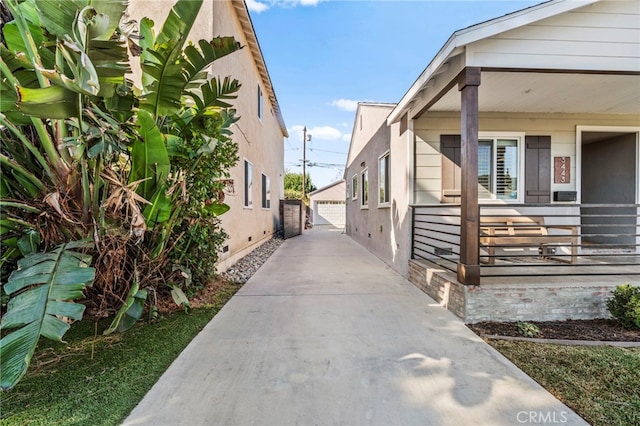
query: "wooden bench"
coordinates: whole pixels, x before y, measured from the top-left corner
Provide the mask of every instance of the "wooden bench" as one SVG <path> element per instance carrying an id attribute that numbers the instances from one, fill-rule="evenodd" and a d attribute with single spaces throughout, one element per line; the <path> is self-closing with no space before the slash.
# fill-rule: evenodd
<path id="1" fill-rule="evenodd" d="M 546 252 L 545 247 L 554 244 L 566 244 L 570 245 L 571 256 L 569 261 L 561 258 L 557 259 L 571 263 L 575 263 L 577 258 L 578 233 L 576 226 L 567 226 L 545 225 L 543 217 L 513 216 L 481 216 L 480 221 L 480 245 L 486 248 L 489 256 L 488 263 L 495 264 L 495 258 L 496 246 L 504 245 L 509 246 L 538 247 L 541 256 L 549 256 Z M 570 231 L 570 234 L 549 234 L 547 229 L 561 229 Z"/>

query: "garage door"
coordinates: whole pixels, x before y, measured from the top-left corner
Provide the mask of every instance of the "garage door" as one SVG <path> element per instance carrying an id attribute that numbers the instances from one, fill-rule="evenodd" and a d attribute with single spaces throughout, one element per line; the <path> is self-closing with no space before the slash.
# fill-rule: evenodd
<path id="1" fill-rule="evenodd" d="M 341 228 L 345 225 L 345 201 L 316 201 L 316 205 L 314 211 L 314 225 L 324 225 L 329 224 Z"/>

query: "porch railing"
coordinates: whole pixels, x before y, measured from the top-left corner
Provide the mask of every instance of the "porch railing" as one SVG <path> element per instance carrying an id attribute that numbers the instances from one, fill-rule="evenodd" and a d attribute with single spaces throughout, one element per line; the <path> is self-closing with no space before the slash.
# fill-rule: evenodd
<path id="1" fill-rule="evenodd" d="M 520 276 L 603 275 L 625 275 L 640 276 L 640 204 L 550 204 L 546 205 L 480 205 L 479 252 L 481 277 Z M 442 268 L 455 273 L 460 259 L 460 207 L 448 205 L 412 206 L 413 233 L 412 244 L 412 258 L 428 260 Z"/>

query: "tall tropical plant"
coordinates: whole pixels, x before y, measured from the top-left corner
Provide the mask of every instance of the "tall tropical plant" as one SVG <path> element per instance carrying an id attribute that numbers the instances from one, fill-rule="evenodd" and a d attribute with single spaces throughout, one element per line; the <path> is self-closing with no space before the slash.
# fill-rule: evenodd
<path id="1" fill-rule="evenodd" d="M 138 168 L 132 171 L 130 181 L 145 180 L 146 184 L 140 186 L 137 192 L 152 203 L 144 209 L 144 218 L 155 230 L 150 256 L 156 258 L 163 252 L 167 241 L 175 229 L 186 201 L 183 192 L 171 189 L 185 183 L 185 176 L 192 172 L 202 158 L 212 153 L 217 140 L 206 140 L 190 159 L 190 166 L 167 173 L 168 156 L 184 157 L 184 153 L 175 147 L 192 145 L 189 141 L 206 139 L 205 117 L 222 114 L 224 109 L 232 107 L 229 101 L 235 98 L 240 87 L 239 81 L 226 78 L 221 81 L 216 78 L 208 79 L 206 69 L 217 60 L 241 49 L 241 45 L 232 37 L 216 37 L 210 41 L 200 40 L 196 45 L 190 44 L 185 47 L 188 35 L 194 23 L 202 4 L 202 0 L 190 1 L 180 1 L 172 8 L 161 29 L 156 36 L 151 19 L 143 18 L 140 25 L 141 42 L 142 98 L 140 102 L 140 116 L 145 116 L 145 122 L 152 138 L 152 144 L 139 144 L 133 148 L 133 155 L 137 160 Z M 222 126 L 225 132 L 237 119 L 231 114 L 226 114 Z M 219 207 L 217 212 L 227 211 L 224 207 Z M 156 128 L 148 118 L 155 120 Z"/>
<path id="2" fill-rule="evenodd" d="M 76 271 L 75 292 L 64 293 L 69 304 L 85 290 L 90 300 L 101 300 L 97 309 L 117 314 L 112 330 L 127 329 L 141 314 L 147 287 L 165 280 L 163 275 L 169 251 L 165 241 L 182 237 L 183 213 L 194 214 L 189 201 L 189 177 L 203 160 L 214 157 L 219 140 L 207 135 L 206 124 L 212 117 L 217 119 L 218 131 L 227 134 L 236 117 L 228 109 L 240 86 L 236 79 L 209 79 L 206 70 L 214 61 L 242 48 L 232 37 L 220 37 L 184 47 L 203 0 L 178 0 L 156 37 L 151 20 L 142 19 L 140 33 L 142 88 L 136 90 L 128 79 L 131 41 L 119 24 L 127 5 L 127 0 L 6 0 L 6 5 L 14 19 L 3 26 L 0 66 L 0 240 L 2 247 L 2 291 L 10 297 L 2 323 L 2 329 L 18 329 L 2 338 L 0 358 L 25 368 L 33 351 L 14 352 L 14 344 L 28 349 L 41 336 L 61 339 L 66 327 L 56 326 L 56 331 L 28 332 L 33 325 L 20 326 L 24 306 L 36 323 L 47 324 L 59 315 L 78 320 L 81 310 L 59 305 L 60 300 L 26 297 L 35 287 L 14 284 L 21 275 L 33 274 L 43 269 L 44 259 L 73 257 L 82 261 L 73 267 L 65 263 L 63 269 Z M 212 195 L 197 206 L 215 216 L 228 210 L 212 188 Z M 81 283 L 79 270 L 90 263 L 95 256 L 95 275 Z M 24 369 L 3 380 L 2 387 L 10 387 L 24 373 Z M 200 141 L 192 156 L 185 157 L 185 146 L 193 146 L 194 141 Z M 57 289 L 56 280 L 37 283 L 43 288 Z M 94 248 L 70 242 L 89 237 Z M 23 346 L 22 334 L 30 336 L 29 345 Z"/>

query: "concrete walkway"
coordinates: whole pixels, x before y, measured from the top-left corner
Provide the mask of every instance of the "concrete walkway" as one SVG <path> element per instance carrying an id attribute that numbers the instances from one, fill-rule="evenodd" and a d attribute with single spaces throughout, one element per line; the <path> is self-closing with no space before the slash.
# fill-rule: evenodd
<path id="1" fill-rule="evenodd" d="M 314 229 L 301 236 L 286 241 L 181 354 L 125 421 L 126 425 L 485 425 L 556 424 L 581 425 L 585 422 L 465 327 L 463 323 L 346 236 L 337 231 Z"/>

